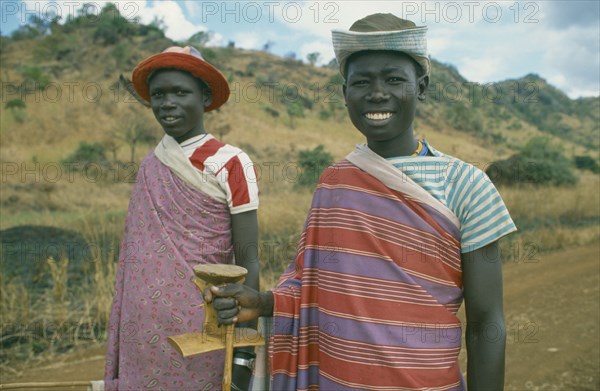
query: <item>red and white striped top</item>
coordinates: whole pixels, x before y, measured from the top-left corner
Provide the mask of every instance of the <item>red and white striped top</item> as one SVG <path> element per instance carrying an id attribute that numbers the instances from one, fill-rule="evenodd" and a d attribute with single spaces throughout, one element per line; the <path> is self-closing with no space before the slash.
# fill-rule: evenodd
<path id="1" fill-rule="evenodd" d="M 238 148 L 220 141 L 208 133 L 188 139 L 180 145 L 186 156 L 194 167 L 205 175 L 209 175 L 215 178 L 223 192 L 224 197 L 230 209 L 231 215 L 257 209 L 259 204 L 257 179 L 254 165 L 248 155 Z"/>

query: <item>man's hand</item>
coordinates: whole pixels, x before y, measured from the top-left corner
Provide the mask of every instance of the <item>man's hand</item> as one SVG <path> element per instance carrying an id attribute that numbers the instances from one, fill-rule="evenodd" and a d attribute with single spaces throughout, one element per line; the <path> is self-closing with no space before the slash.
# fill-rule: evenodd
<path id="1" fill-rule="evenodd" d="M 204 298 L 206 303 L 212 303 L 217 313 L 218 320 L 220 324 L 228 325 L 233 323 L 253 321 L 264 314 L 264 308 L 265 304 L 263 298 L 267 293 L 271 296 L 271 314 L 272 312 L 272 296 L 270 292 L 261 293 L 245 285 L 233 284 L 226 284 L 219 286 L 211 286 L 204 291 Z"/>

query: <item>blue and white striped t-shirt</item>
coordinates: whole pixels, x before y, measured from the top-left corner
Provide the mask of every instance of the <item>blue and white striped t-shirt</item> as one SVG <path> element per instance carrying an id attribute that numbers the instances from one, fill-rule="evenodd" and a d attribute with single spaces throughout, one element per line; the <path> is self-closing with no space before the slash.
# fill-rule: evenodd
<path id="1" fill-rule="evenodd" d="M 386 159 L 442 203 L 455 213 L 460 222 L 461 242 L 461 252 L 466 253 L 482 247 L 512 232 L 517 230 L 499 193 L 487 175 L 480 169 L 473 165 L 437 151 L 428 144 L 426 145 L 434 156 L 408 156 L 396 157 Z"/>

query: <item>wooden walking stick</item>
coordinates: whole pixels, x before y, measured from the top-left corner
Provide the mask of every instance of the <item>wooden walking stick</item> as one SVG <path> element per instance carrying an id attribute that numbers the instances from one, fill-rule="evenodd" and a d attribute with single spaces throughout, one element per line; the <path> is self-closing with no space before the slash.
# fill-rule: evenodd
<path id="1" fill-rule="evenodd" d="M 225 349 L 224 377 L 222 385 L 223 391 L 230 391 L 232 380 L 232 364 L 234 347 L 257 346 L 264 344 L 264 339 L 256 330 L 249 328 L 236 328 L 234 324 L 219 328 L 216 311 L 213 306 L 204 304 L 205 314 L 202 333 L 197 332 L 169 337 L 168 339 L 171 344 L 183 357 L 187 357 L 216 350 Z M 202 292 L 210 285 L 218 285 L 226 283 L 243 283 L 247 270 L 241 266 L 221 264 L 204 264 L 193 267 L 196 277 L 193 281 Z"/>

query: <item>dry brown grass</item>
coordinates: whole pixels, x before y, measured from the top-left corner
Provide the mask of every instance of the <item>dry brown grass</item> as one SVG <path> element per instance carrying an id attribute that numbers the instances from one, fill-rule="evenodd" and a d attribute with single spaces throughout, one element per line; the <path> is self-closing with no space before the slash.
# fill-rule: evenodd
<path id="1" fill-rule="evenodd" d="M 566 187 L 537 187 L 532 185 L 513 188 L 501 188 L 501 194 L 510 212 L 519 219 L 531 221 L 542 220 L 559 223 L 565 221 L 574 223 L 587 221 L 600 216 L 600 180 L 600 176 L 589 173 L 583 173 L 577 185 Z"/>
<path id="2" fill-rule="evenodd" d="M 87 343 L 105 340 L 113 293 L 116 264 L 113 260 L 118 238 L 115 234 L 116 226 L 119 230 L 123 220 L 117 221 L 113 218 L 87 218 L 77 227 L 89 243 L 102 243 L 108 236 L 116 239 L 106 247 L 108 251 L 99 251 L 92 261 L 91 277 L 88 282 L 78 285 L 70 283 L 67 271 L 69 261 L 66 257 L 58 260 L 50 258 L 46 259 L 47 273 L 52 281 L 50 287 L 40 292 L 29 292 L 21 282 L 0 280 L 0 311 L 3 320 L 2 349 L 0 370 L 8 370 L 14 361 L 31 360 L 43 352 L 46 359 L 74 346 Z"/>
<path id="3" fill-rule="evenodd" d="M 600 183 L 600 176 L 589 173 L 581 173 L 578 185 L 566 187 L 538 187 L 530 185 L 513 188 L 505 187 L 499 189 L 504 201 L 517 225 L 519 231 L 501 242 L 504 260 L 511 261 L 538 253 L 585 245 L 600 241 L 600 194 L 598 190 Z"/>

